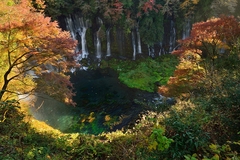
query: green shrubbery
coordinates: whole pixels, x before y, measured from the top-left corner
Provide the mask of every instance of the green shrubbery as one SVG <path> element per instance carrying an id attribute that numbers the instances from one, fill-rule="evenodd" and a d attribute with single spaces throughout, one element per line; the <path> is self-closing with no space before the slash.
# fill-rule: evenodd
<path id="1" fill-rule="evenodd" d="M 191 102 L 189 101 L 179 101 L 176 105 L 172 106 L 170 110 L 168 112 L 168 116 L 164 119 L 164 123 L 167 127 L 167 132 L 169 137 L 170 136 L 174 141 L 175 142 L 171 145 L 171 149 L 169 151 L 171 158 L 176 159 L 181 159 L 184 155 L 189 154 L 193 152 L 195 152 L 205 146 L 209 140 L 210 139 L 208 133 L 204 130 L 204 126 L 208 123 L 211 118 L 212 117 L 201 108 L 202 107 L 196 106 Z"/>

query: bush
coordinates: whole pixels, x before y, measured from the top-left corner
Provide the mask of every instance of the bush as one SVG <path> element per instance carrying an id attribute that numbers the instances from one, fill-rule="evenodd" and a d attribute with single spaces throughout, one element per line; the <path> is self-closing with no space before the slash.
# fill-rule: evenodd
<path id="1" fill-rule="evenodd" d="M 106 133 L 101 135 L 103 137 L 108 141 L 112 149 L 109 159 L 116 159 L 120 160 L 124 159 L 128 160 L 129 159 L 140 159 L 138 160 L 158 159 L 162 158 L 162 153 L 167 150 L 168 150 L 170 145 L 173 141 L 172 139 L 168 138 L 164 135 L 165 131 L 164 127 L 159 124 L 159 115 L 155 112 L 150 112 L 150 111 L 143 114 L 134 127 L 125 131 L 118 131 L 110 133 Z"/>
<path id="2" fill-rule="evenodd" d="M 166 135 L 174 140 L 174 141 L 170 146 L 170 148 L 166 154 L 166 156 L 172 159 L 179 159 L 183 158 L 184 155 L 196 152 L 201 148 L 206 146 L 209 139 L 209 137 L 208 133 L 204 131 L 204 127 L 208 122 L 211 118 L 211 116 L 206 113 L 202 108 L 195 105 L 192 102 L 188 101 L 178 101 L 170 110 L 167 115 L 168 116 L 164 119 L 164 123 L 166 127 Z"/>
<path id="3" fill-rule="evenodd" d="M 36 130 L 32 128 L 30 124 L 24 121 L 25 115 L 20 111 L 20 107 L 18 102 L 14 100 L 0 102 L 0 159 L 48 159 L 54 157 L 60 157 L 64 160 L 67 155 L 66 152 L 68 145 L 66 140 L 64 143 L 60 143 L 56 137 L 51 133 L 40 133 L 36 132 Z"/>

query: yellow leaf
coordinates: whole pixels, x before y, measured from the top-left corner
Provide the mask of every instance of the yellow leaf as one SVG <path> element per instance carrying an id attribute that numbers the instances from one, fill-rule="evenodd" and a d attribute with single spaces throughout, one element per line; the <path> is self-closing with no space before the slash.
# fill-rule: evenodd
<path id="1" fill-rule="evenodd" d="M 151 143 L 148 147 L 149 150 L 156 150 L 158 143 L 155 141 Z"/>
<path id="2" fill-rule="evenodd" d="M 198 5 L 199 0 L 192 0 L 192 3 L 196 5 L 197 3 Z"/>
<path id="3" fill-rule="evenodd" d="M 217 145 L 213 144 L 211 144 L 209 145 L 210 149 L 215 150 L 217 149 Z"/>

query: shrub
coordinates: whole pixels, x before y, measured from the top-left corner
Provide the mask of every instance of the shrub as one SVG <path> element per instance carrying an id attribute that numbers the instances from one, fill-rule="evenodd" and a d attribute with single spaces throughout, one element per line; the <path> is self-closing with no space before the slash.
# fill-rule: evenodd
<path id="1" fill-rule="evenodd" d="M 101 135 L 103 137 L 109 142 L 112 149 L 109 159 L 120 159 L 118 160 L 127 159 L 140 159 L 144 160 L 151 159 L 157 159 L 162 158 L 162 153 L 168 149 L 173 140 L 164 136 L 165 132 L 164 127 L 159 124 L 159 115 L 155 112 L 150 112 L 150 111 L 143 114 L 134 127 L 125 131 L 118 131 L 110 133 L 106 133 Z"/>
<path id="2" fill-rule="evenodd" d="M 206 113 L 202 108 L 195 105 L 192 102 L 188 101 L 178 101 L 177 104 L 172 107 L 168 113 L 166 118 L 164 120 L 167 132 L 166 135 L 174 140 L 174 142 L 170 145 L 170 149 L 166 152 L 166 156 L 173 159 L 179 159 L 183 158 L 183 156 L 190 153 L 196 152 L 201 148 L 206 146 L 209 139 L 209 137 L 208 133 L 203 130 L 203 128 L 208 122 L 211 118 L 211 116 Z"/>
<path id="3" fill-rule="evenodd" d="M 61 157 L 61 159 L 65 159 L 64 157 L 68 156 L 66 152 L 68 145 L 66 140 L 64 143 L 60 143 L 53 133 L 40 133 L 36 132 L 36 130 L 32 128 L 30 124 L 24 121 L 25 115 L 20 111 L 20 107 L 18 101 L 13 100 L 6 101 L 0 102 L 0 159 L 47 159 L 55 157 Z"/>

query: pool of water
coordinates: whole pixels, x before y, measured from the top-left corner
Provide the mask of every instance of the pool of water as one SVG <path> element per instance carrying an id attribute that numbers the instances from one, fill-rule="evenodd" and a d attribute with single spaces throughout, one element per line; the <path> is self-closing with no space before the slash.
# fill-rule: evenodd
<path id="1" fill-rule="evenodd" d="M 74 86 L 76 95 L 73 100 L 77 103 L 77 107 L 67 106 L 45 95 L 38 96 L 35 106 L 30 109 L 33 116 L 37 119 L 45 122 L 55 128 L 67 133 L 72 133 L 76 132 L 92 134 L 98 134 L 102 132 L 112 131 L 133 124 L 138 117 L 138 116 L 145 108 L 134 100 L 142 101 L 151 100 L 156 94 L 129 88 L 123 84 L 118 80 L 117 75 L 112 69 L 98 69 L 94 70 L 83 71 L 85 70 L 78 71 L 71 75 L 71 80 Z"/>

